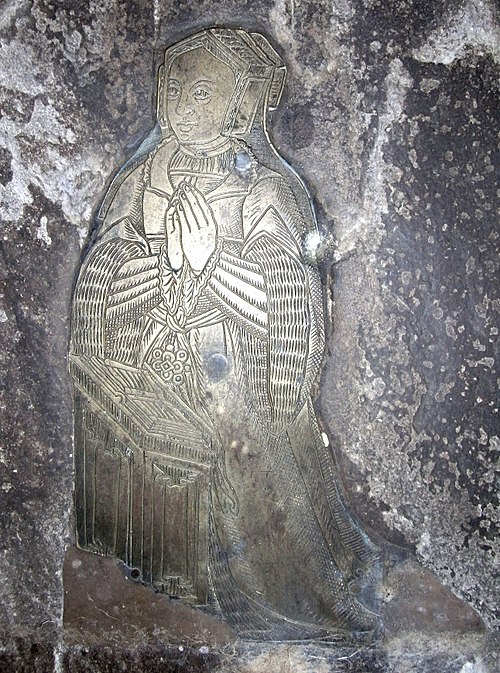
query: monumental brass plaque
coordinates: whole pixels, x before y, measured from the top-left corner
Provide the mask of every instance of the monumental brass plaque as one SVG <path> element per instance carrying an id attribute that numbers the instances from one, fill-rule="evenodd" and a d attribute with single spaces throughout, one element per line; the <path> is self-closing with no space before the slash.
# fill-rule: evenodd
<path id="1" fill-rule="evenodd" d="M 117 173 L 100 209 L 95 237 L 82 266 L 74 294 L 70 363 L 75 392 L 75 450 L 77 543 L 80 548 L 121 559 L 144 584 L 224 617 L 243 639 L 270 640 L 333 639 L 346 632 L 373 632 L 377 618 L 353 593 L 353 582 L 372 570 L 378 551 L 346 511 L 338 492 L 331 450 L 325 446 L 312 405 L 311 390 L 320 370 L 324 346 L 323 293 L 313 248 L 319 233 L 305 186 L 273 148 L 266 129 L 266 115 L 279 104 L 286 74 L 285 64 L 263 35 L 218 27 L 201 31 L 168 48 L 158 73 L 157 124 L 134 155 Z"/>

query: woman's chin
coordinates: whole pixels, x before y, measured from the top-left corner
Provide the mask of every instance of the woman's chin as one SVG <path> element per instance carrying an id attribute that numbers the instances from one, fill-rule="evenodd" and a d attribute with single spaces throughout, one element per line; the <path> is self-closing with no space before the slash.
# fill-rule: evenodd
<path id="1" fill-rule="evenodd" d="M 175 134 L 179 142 L 185 144 L 192 144 L 194 141 L 190 138 L 190 134 L 191 135 L 189 131 L 185 132 L 179 131 L 178 129 Z"/>

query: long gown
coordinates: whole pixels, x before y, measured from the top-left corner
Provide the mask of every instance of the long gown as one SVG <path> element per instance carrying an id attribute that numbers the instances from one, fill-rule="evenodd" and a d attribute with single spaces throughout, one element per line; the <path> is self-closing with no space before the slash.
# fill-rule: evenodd
<path id="1" fill-rule="evenodd" d="M 315 222 L 297 195 L 302 185 L 294 176 L 265 167 L 240 141 L 232 140 L 223 151 L 202 157 L 188 153 L 170 136 L 132 165 L 111 187 L 105 203 L 105 216 L 82 267 L 74 296 L 70 361 L 76 389 L 76 502 L 79 546 L 115 556 L 140 569 L 143 579 L 166 593 L 183 596 L 220 612 L 244 639 L 324 638 L 342 631 L 372 631 L 378 620 L 352 595 L 350 584 L 374 565 L 378 551 L 347 514 L 337 489 L 332 455 L 323 441 L 310 397 L 323 358 L 324 332 L 322 292 L 317 267 L 308 252 L 308 237 L 315 233 Z M 217 245 L 204 270 L 196 276 L 185 262 L 180 272 L 171 270 L 164 242 L 163 220 L 166 207 L 181 182 L 191 183 L 204 194 L 218 224 Z M 172 571 L 182 555 L 184 571 Z"/>

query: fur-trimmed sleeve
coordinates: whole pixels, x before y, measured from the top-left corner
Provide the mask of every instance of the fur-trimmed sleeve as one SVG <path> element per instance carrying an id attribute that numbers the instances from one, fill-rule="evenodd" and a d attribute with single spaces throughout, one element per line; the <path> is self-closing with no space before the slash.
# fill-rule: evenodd
<path id="1" fill-rule="evenodd" d="M 317 281 L 317 272 L 303 260 L 302 244 L 305 233 L 311 225 L 306 222 L 298 206 L 292 188 L 279 176 L 270 176 L 257 183 L 245 201 L 243 213 L 245 236 L 242 259 L 253 264 L 262 279 L 262 290 L 266 298 L 267 336 L 265 349 L 250 335 L 240 331 L 241 363 L 243 377 L 248 379 L 249 391 L 258 414 L 267 421 L 272 433 L 279 434 L 287 429 L 309 396 L 313 379 L 317 373 L 317 361 L 322 353 L 322 330 L 318 327 L 317 294 L 310 291 Z"/>

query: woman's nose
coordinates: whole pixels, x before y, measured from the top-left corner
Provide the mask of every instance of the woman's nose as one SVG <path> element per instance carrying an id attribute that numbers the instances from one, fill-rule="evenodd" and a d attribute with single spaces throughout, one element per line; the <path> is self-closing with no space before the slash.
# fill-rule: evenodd
<path id="1" fill-rule="evenodd" d="M 194 112 L 194 107 L 193 102 L 189 100 L 188 96 L 180 96 L 176 108 L 176 113 L 180 116 L 191 116 Z"/>

